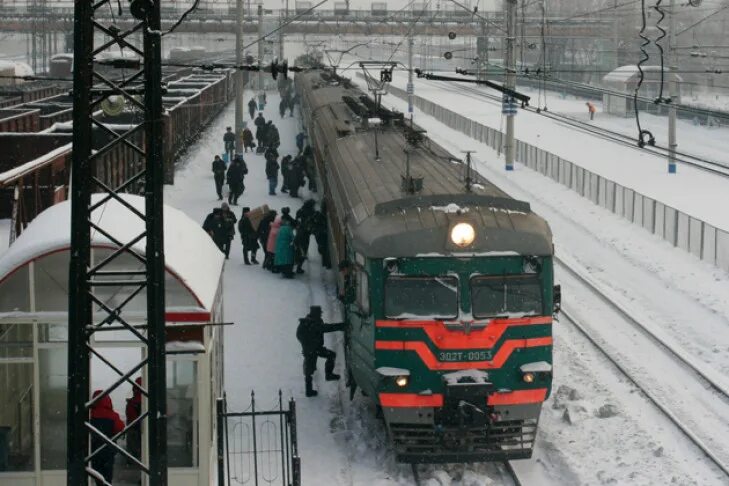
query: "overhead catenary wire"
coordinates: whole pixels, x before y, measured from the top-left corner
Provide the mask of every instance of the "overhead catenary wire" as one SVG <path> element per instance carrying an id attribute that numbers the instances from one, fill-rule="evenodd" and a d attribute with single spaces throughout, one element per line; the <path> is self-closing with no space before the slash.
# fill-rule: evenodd
<path id="1" fill-rule="evenodd" d="M 678 36 L 681 35 L 693 29 L 704 22 L 726 10 L 729 9 L 729 4 L 727 4 L 718 9 L 712 13 L 699 20 L 693 24 L 679 31 L 674 35 Z"/>

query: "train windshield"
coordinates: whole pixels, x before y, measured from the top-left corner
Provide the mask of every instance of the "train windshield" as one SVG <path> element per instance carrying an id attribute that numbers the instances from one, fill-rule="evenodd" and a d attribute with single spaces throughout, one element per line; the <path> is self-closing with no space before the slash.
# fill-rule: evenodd
<path id="1" fill-rule="evenodd" d="M 458 281 L 456 277 L 396 277 L 390 276 L 385 283 L 385 313 L 388 318 L 455 318 L 458 314 Z"/>
<path id="2" fill-rule="evenodd" d="M 539 315 L 542 313 L 542 294 L 539 278 L 535 275 L 514 275 L 516 276 L 480 277 L 471 278 L 471 290 L 472 312 L 476 318 L 496 317 L 519 317 Z"/>

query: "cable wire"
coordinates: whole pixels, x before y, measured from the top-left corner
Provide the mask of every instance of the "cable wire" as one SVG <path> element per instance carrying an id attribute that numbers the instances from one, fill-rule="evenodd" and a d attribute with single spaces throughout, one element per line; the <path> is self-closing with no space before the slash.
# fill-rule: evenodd
<path id="1" fill-rule="evenodd" d="M 644 81 L 645 76 L 642 65 L 650 59 L 649 55 L 646 48 L 652 42 L 645 34 L 647 27 L 647 20 L 645 0 L 641 0 L 641 16 L 642 22 L 639 36 L 642 40 L 640 50 L 642 55 L 637 64 L 637 68 L 639 72 L 639 79 L 634 92 L 633 103 L 636 123 L 638 131 L 638 146 L 642 148 L 646 143 L 649 145 L 655 145 L 655 138 L 650 131 L 641 127 L 638 99 L 640 89 Z"/>
<path id="2" fill-rule="evenodd" d="M 181 17 L 170 27 L 170 29 L 163 33 L 162 32 L 162 37 L 172 33 L 183 23 L 185 19 L 195 11 L 198 7 L 200 3 L 200 0 L 195 0 L 189 9 L 183 13 Z"/>
<path id="3" fill-rule="evenodd" d="M 657 1 L 653 8 L 660 16 L 656 23 L 656 27 L 661 34 L 655 39 L 654 43 L 659 51 L 660 55 L 660 78 L 659 93 L 655 103 L 670 103 L 672 98 L 664 98 L 663 96 L 665 80 L 664 65 L 664 49 L 660 42 L 662 40 L 666 37 L 667 31 L 661 26 L 661 22 L 665 19 L 666 15 L 661 6 L 662 0 L 657 0 Z"/>

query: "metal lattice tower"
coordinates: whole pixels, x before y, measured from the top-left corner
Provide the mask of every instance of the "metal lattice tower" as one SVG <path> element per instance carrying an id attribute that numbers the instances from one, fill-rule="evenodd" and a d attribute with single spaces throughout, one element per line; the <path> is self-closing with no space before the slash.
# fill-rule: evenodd
<path id="1" fill-rule="evenodd" d="M 93 457 L 105 447 L 113 448 L 148 476 L 150 486 L 167 485 L 165 350 L 165 304 L 162 191 L 163 185 L 162 92 L 160 13 L 160 1 L 133 0 L 121 14 L 136 21 L 126 31 L 100 20 L 102 13 L 108 19 L 110 9 L 118 14 L 116 0 L 76 0 L 74 38 L 73 137 L 71 251 L 69 279 L 69 367 L 67 461 L 67 484 L 84 486 L 93 473 L 91 466 Z M 90 425 L 90 409 L 97 401 L 122 385 L 128 385 L 140 390 L 145 405 L 139 418 L 114 437 L 107 437 Z M 145 222 L 145 230 L 130 241 L 118 241 L 92 220 L 105 202 L 115 200 Z M 142 359 L 135 365 L 114 363 L 93 348 L 93 336 L 106 330 L 121 330 L 139 341 Z M 133 155 L 127 166 L 135 168 L 125 181 L 115 185 L 103 182 L 96 167 L 99 158 L 117 145 L 125 145 Z M 102 124 L 97 115 L 102 102 L 110 96 L 123 97 L 128 110 L 135 112 L 136 123 L 121 129 L 112 129 Z M 119 376 L 96 398 L 90 398 L 90 364 L 92 356 L 101 360 Z M 147 453 L 137 460 L 119 442 L 135 424 L 147 433 Z M 123 309 L 135 296 L 146 294 L 146 326 L 133 326 L 124 318 Z M 93 61 L 108 51 L 117 54 L 121 51 L 138 55 L 139 61 L 117 58 L 116 67 L 123 67 L 127 74 L 118 78 Z M 101 262 L 91 261 L 91 232 L 96 232 L 113 242 L 117 249 Z M 111 308 L 95 293 L 104 287 L 118 289 L 126 296 L 117 307 Z M 146 203 L 144 211 L 137 211 L 120 196 L 126 192 L 142 192 Z M 142 255 L 131 246 L 146 239 L 146 251 Z M 105 444 L 92 452 L 90 446 L 92 436 Z M 145 380 L 139 386 L 131 378 L 141 372 Z M 144 268 L 125 263 L 124 257 L 129 257 Z M 96 46 L 95 35 L 106 39 L 102 44 Z M 101 200 L 91 198 L 92 193 L 102 193 Z"/>

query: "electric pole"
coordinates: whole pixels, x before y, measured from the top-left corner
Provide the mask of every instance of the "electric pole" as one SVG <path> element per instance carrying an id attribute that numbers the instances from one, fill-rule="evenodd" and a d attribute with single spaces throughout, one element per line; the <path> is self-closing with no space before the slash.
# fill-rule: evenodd
<path id="1" fill-rule="evenodd" d="M 258 14 L 258 51 L 259 65 L 263 67 L 264 61 L 264 42 L 265 42 L 263 38 L 264 34 L 263 15 L 263 5 L 259 4 L 257 12 Z M 264 81 L 263 72 L 259 70 L 258 75 L 258 88 L 262 93 L 264 90 Z"/>
<path id="2" fill-rule="evenodd" d="M 677 140 L 676 133 L 676 120 L 677 114 L 676 105 L 678 102 L 678 82 L 677 77 L 678 65 L 676 53 L 676 10 L 677 6 L 675 0 L 671 0 L 670 5 L 670 22 L 669 27 L 670 31 L 669 42 L 669 55 L 670 59 L 669 80 L 669 92 L 671 100 L 669 104 L 669 125 L 668 130 L 669 134 L 669 149 L 668 172 L 672 174 L 677 172 L 676 159 Z"/>
<path id="3" fill-rule="evenodd" d="M 414 41 L 412 33 L 408 40 L 408 82 L 407 86 L 408 102 L 408 112 L 411 118 L 411 124 L 413 117 L 414 109 L 413 105 L 414 99 L 414 93 L 413 70 L 413 55 Z"/>
<path id="4" fill-rule="evenodd" d="M 244 110 L 244 75 L 242 69 L 236 69 L 236 75 L 235 128 L 234 127 L 235 139 L 235 151 L 238 155 L 243 152 L 241 133 L 243 128 Z M 236 15 L 237 19 L 236 32 L 236 65 L 240 67 L 243 63 L 243 34 L 244 12 L 244 5 L 243 0 L 237 0 L 236 7 Z"/>
<path id="5" fill-rule="evenodd" d="M 516 35 L 517 0 L 507 0 L 504 2 L 507 10 L 506 15 L 507 26 L 506 47 L 506 64 L 505 86 L 513 91 L 516 86 L 516 51 L 515 47 Z M 514 117 L 516 113 L 511 108 L 514 102 L 513 98 L 508 95 L 504 95 L 504 101 L 506 117 L 506 140 L 504 149 L 505 155 L 505 169 L 511 172 L 514 168 L 514 155 L 515 151 L 514 130 Z"/>

